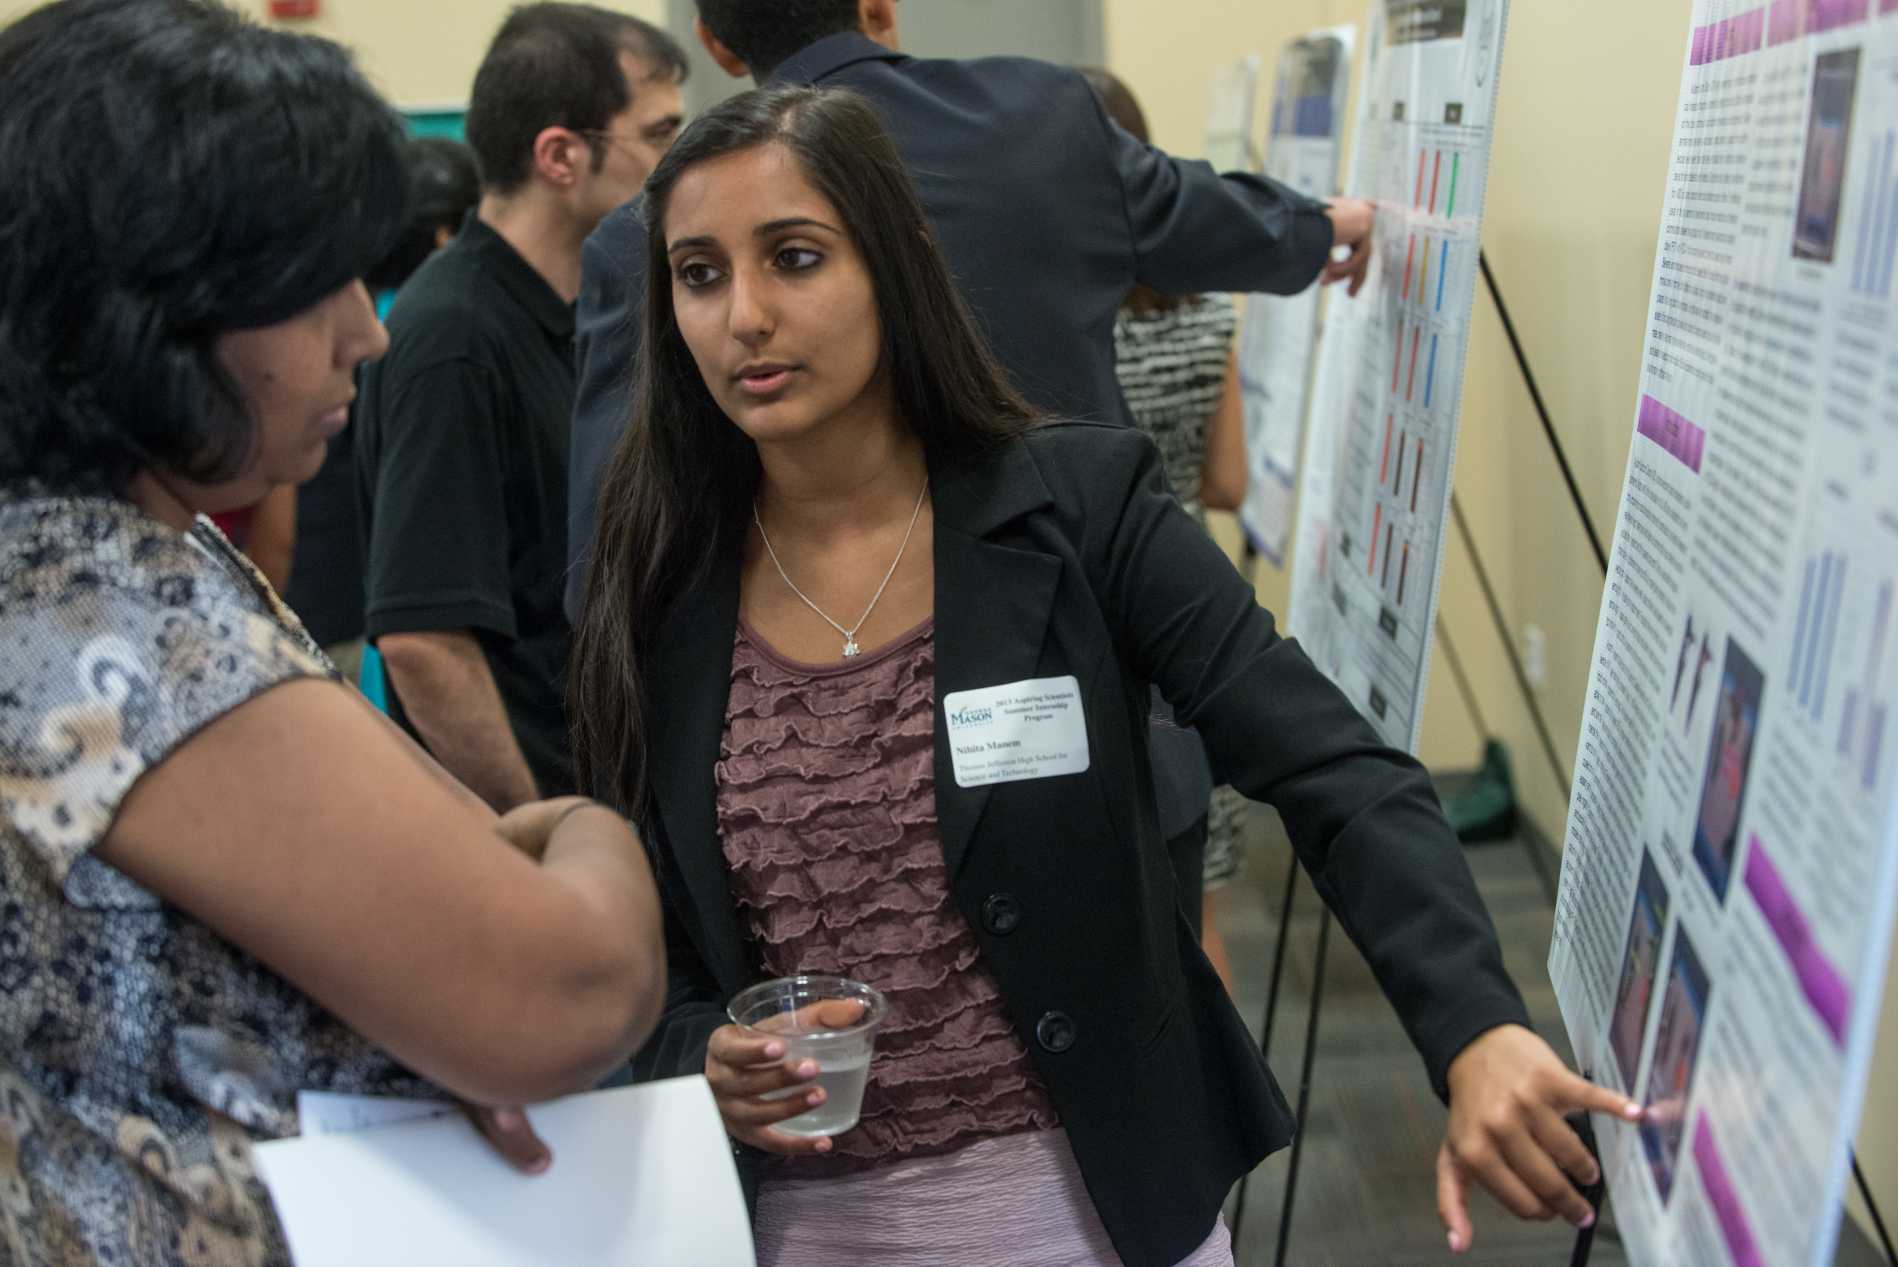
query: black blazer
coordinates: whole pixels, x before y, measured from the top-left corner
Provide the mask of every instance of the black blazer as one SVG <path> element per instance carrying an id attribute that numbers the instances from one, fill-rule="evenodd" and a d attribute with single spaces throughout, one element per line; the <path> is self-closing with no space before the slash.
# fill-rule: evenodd
<path id="1" fill-rule="evenodd" d="M 981 464 L 933 465 L 937 816 L 951 887 L 1064 1123 L 1098 1213 L 1128 1267 L 1170 1267 L 1204 1240 L 1233 1181 L 1290 1138 L 1288 1109 L 1255 1044 L 1186 927 L 1158 828 L 1144 740 L 1151 682 L 1205 738 L 1217 773 L 1246 794 L 1277 806 L 1298 854 L 1397 1009 L 1441 1096 L 1450 1059 L 1485 1029 L 1527 1019 L 1456 841 L 1417 763 L 1383 745 L 1346 699 L 1273 624 L 1246 583 L 1168 491 L 1153 444 L 1130 428 L 1051 423 Z M 723 732 L 739 596 L 737 558 L 730 558 L 668 616 L 647 675 L 654 701 L 654 806 L 645 823 L 666 903 L 671 976 L 665 1017 L 635 1066 L 643 1078 L 697 1073 L 728 998 L 758 975 L 757 960 L 738 922 L 716 829 L 714 769 Z M 1079 680 L 1092 765 L 1082 773 L 964 790 L 955 781 L 940 705 L 951 692 L 1072 673 Z"/>
<path id="2" fill-rule="evenodd" d="M 998 357 L 1029 400 L 1051 416 L 1130 422 L 1115 377 L 1113 327 L 1118 307 L 1137 280 L 1172 295 L 1220 291 L 1294 293 L 1315 282 L 1334 237 L 1321 205 L 1276 182 L 1245 174 L 1219 175 L 1207 163 L 1179 160 L 1134 139 L 1107 119 L 1087 82 L 1073 69 L 1025 58 L 913 59 L 849 31 L 813 43 L 777 68 L 769 81 L 853 88 L 879 109 L 934 226 L 946 260 Z M 630 415 L 629 390 L 645 282 L 644 231 L 640 203 L 610 213 L 585 244 L 577 323 L 580 382 L 570 447 L 568 613 L 577 619 L 599 478 Z"/>

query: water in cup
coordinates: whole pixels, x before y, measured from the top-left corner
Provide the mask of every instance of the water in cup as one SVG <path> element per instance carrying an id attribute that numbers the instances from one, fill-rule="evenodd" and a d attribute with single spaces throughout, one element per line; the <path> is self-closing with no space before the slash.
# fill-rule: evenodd
<path id="1" fill-rule="evenodd" d="M 798 1116 L 777 1124 L 773 1128 L 786 1134 L 801 1137 L 822 1137 L 840 1134 L 854 1126 L 858 1120 L 870 1062 L 867 1050 L 859 1060 L 833 1062 L 820 1060 L 818 1075 L 813 1081 L 767 1095 L 766 1100 L 808 1095 L 813 1086 L 823 1089 L 826 1098 L 823 1103 Z"/>
<path id="2" fill-rule="evenodd" d="M 825 1102 L 774 1127 L 787 1134 L 805 1138 L 838 1135 L 854 1127 L 859 1117 L 877 1030 L 887 1014 L 887 1002 L 880 993 L 862 983 L 836 976 L 802 975 L 768 981 L 747 989 L 734 998 L 727 1012 L 736 1025 L 783 1040 L 787 1063 L 814 1062 L 819 1070 L 816 1079 L 766 1095 L 767 1100 L 809 1095 L 814 1086 L 824 1090 Z"/>

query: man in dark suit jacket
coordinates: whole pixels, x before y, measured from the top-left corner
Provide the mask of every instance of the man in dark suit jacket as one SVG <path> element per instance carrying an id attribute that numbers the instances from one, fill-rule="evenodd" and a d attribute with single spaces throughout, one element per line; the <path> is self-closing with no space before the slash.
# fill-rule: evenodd
<path id="1" fill-rule="evenodd" d="M 1110 123 L 1085 80 L 1071 69 L 1029 59 L 924 60 L 897 51 L 894 0 L 700 0 L 700 37 L 724 70 L 765 82 L 847 87 L 867 96 L 881 111 L 937 230 L 943 251 L 999 358 L 1030 401 L 1054 416 L 1129 422 L 1115 376 L 1112 332 L 1116 310 L 1135 281 L 1170 294 L 1301 291 L 1319 279 L 1363 278 L 1373 211 L 1362 201 L 1315 202 L 1273 181 L 1169 157 Z M 568 612 L 577 617 L 600 474 L 629 417 L 631 372 L 645 269 L 640 203 L 610 213 L 585 244 L 577 329 L 580 381 L 570 449 Z M 1353 248 L 1349 260 L 1329 262 L 1335 244 Z"/>

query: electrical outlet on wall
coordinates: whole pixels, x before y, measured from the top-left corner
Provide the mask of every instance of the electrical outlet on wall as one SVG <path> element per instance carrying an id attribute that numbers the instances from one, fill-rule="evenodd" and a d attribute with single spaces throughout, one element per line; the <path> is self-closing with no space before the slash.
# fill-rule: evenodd
<path id="1" fill-rule="evenodd" d="M 1531 688 L 1540 690 L 1547 682 L 1547 657 L 1546 634 L 1538 624 L 1530 623 L 1525 627 L 1523 642 L 1524 672 Z"/>

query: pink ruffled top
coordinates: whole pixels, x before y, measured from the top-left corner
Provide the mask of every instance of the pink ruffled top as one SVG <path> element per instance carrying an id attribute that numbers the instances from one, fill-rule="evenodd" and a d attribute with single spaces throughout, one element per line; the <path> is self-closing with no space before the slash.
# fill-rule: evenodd
<path id="1" fill-rule="evenodd" d="M 1011 1023 L 971 928 L 952 899 L 937 826 L 934 791 L 933 621 L 862 657 L 834 666 L 807 665 L 780 657 L 741 622 L 736 636 L 726 726 L 717 771 L 717 818 L 739 918 L 752 937 L 764 977 L 809 973 L 844 974 L 884 992 L 891 1009 L 878 1038 L 858 1126 L 836 1139 L 831 1156 L 790 1159 L 783 1177 L 830 1175 L 900 1158 L 950 1152 L 975 1140 L 1056 1126 L 1058 1117 Z"/>

